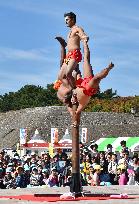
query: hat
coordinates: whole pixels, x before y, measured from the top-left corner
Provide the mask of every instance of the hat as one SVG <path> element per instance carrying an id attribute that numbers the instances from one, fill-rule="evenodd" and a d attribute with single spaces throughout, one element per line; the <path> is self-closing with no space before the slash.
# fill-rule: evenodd
<path id="1" fill-rule="evenodd" d="M 13 166 L 15 164 L 12 163 L 10 163 L 6 166 L 10 167 L 8 166 Z"/>
<path id="2" fill-rule="evenodd" d="M 33 167 L 32 170 L 32 171 L 36 170 L 34 171 L 38 171 L 37 167 Z"/>
<path id="3" fill-rule="evenodd" d="M 93 168 L 94 169 L 93 165 L 89 165 L 89 168 Z"/>
<path id="4" fill-rule="evenodd" d="M 57 170 L 56 167 L 54 167 L 50 170 L 52 171 L 56 171 Z"/>
<path id="5" fill-rule="evenodd" d="M 33 152 L 32 151 L 31 156 L 36 155 L 36 154 L 37 153 Z"/>
<path id="6" fill-rule="evenodd" d="M 48 169 L 42 169 L 42 173 L 47 173 L 48 171 Z"/>
<path id="7" fill-rule="evenodd" d="M 31 164 L 30 168 L 31 166 L 31 168 L 36 167 L 36 164 L 34 163 L 32 164 Z"/>
<path id="8" fill-rule="evenodd" d="M 27 159 L 31 159 L 31 156 L 29 155 L 27 155 L 24 160 L 26 161 Z"/>
<path id="9" fill-rule="evenodd" d="M 96 170 L 103 170 L 103 168 L 99 165 L 95 165 L 94 168 Z"/>
<path id="10" fill-rule="evenodd" d="M 42 154 L 40 155 L 43 155 L 47 153 L 44 151 L 40 153 Z"/>
<path id="11" fill-rule="evenodd" d="M 119 164 L 121 165 L 117 166 L 117 169 L 126 170 L 126 166 L 123 164 Z"/>
<path id="12" fill-rule="evenodd" d="M 9 168 L 6 168 L 6 173 L 8 173 L 12 172 L 13 169 L 11 167 L 7 167 Z"/>
<path id="13" fill-rule="evenodd" d="M 14 156 L 14 159 L 19 160 L 20 159 L 19 156 Z"/>
<path id="14" fill-rule="evenodd" d="M 84 150 L 83 148 L 84 153 L 88 153 L 89 150 L 85 148 Z"/>
<path id="15" fill-rule="evenodd" d="M 125 159 L 123 158 L 119 160 L 119 165 L 120 165 L 125 163 Z"/>

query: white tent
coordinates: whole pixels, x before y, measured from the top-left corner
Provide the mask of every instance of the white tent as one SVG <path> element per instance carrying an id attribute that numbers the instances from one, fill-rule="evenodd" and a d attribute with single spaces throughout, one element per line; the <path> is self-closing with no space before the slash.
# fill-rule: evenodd
<path id="1" fill-rule="evenodd" d="M 63 137 L 59 142 L 60 143 L 67 143 L 70 144 L 68 143 L 72 144 L 71 136 L 70 135 L 68 130 L 67 128 Z"/>
<path id="2" fill-rule="evenodd" d="M 30 144 L 31 143 L 45 143 L 47 142 L 43 140 L 40 135 L 38 130 L 36 128 L 35 133 L 31 139 L 28 143 Z"/>

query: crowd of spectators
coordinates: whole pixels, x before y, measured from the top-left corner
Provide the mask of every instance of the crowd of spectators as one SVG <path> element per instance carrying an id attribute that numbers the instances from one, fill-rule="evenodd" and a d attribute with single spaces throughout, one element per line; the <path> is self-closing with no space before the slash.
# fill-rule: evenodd
<path id="1" fill-rule="evenodd" d="M 47 186 L 50 187 L 70 186 L 71 182 L 72 168 L 72 153 L 68 154 L 64 152 L 57 153 L 51 158 L 48 152 L 41 152 L 41 155 L 37 155 L 34 151 L 30 154 L 25 155 L 21 157 L 19 155 L 16 151 L 13 152 L 13 156 L 8 155 L 8 154 L 4 149 L 0 153 L 0 188 L 3 189 L 13 188 L 14 189 L 18 188 L 43 187 Z M 82 145 L 82 148 L 80 148 L 80 168 L 81 180 L 82 186 L 117 185 L 139 185 L 139 158 L 137 153 L 133 153 L 132 157 L 130 152 L 126 146 L 126 142 L 122 140 L 121 144 L 122 150 L 118 153 L 112 152 L 112 145 L 110 144 L 107 145 L 107 151 L 98 151 L 98 145 L 94 143 L 88 148 Z"/>

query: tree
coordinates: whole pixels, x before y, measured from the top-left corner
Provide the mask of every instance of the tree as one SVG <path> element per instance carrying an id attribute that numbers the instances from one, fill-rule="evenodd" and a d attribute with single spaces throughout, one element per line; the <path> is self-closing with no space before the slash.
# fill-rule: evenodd
<path id="1" fill-rule="evenodd" d="M 115 97 L 119 97 L 117 95 L 117 91 L 115 91 L 113 92 L 112 88 L 110 89 L 105 90 L 107 91 L 101 92 L 99 91 L 97 95 L 96 94 L 97 98 L 102 99 L 111 99 Z"/>
<path id="2" fill-rule="evenodd" d="M 23 87 L 18 91 L 14 93 L 15 92 L 10 92 L 8 95 L 7 93 L 0 97 L 0 110 L 1 112 L 5 112 L 11 110 L 17 110 L 27 108 L 42 107 L 46 106 L 59 105 L 63 105 L 59 101 L 57 97 L 56 92 L 53 88 L 53 84 L 48 84 L 46 89 L 40 86 L 30 85 L 26 85 Z"/>

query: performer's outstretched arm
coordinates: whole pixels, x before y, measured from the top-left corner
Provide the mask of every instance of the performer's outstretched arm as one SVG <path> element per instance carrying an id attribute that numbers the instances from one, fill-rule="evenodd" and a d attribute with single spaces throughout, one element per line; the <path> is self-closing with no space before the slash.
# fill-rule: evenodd
<path id="1" fill-rule="evenodd" d="M 84 78 L 89 77 L 93 75 L 93 72 L 92 67 L 90 63 L 90 52 L 89 47 L 87 41 L 84 40 L 83 43 L 84 56 L 83 63 L 83 74 Z"/>

